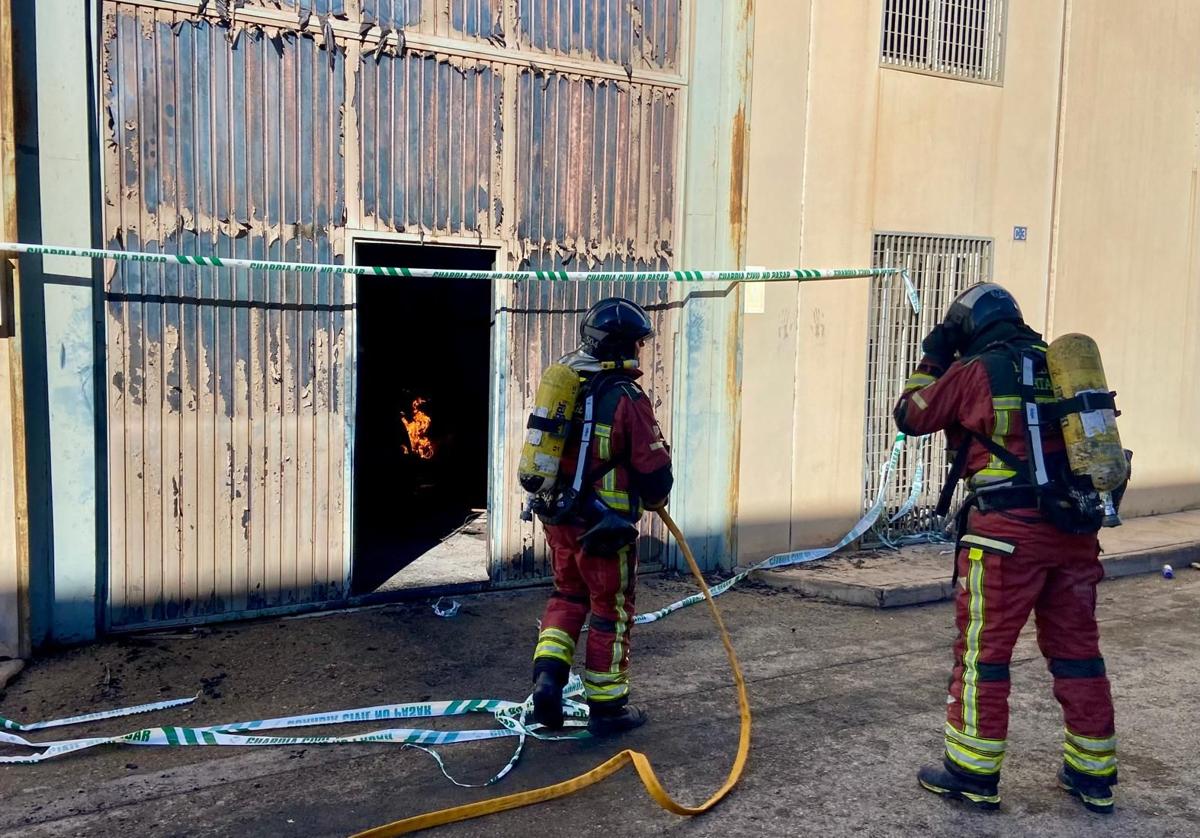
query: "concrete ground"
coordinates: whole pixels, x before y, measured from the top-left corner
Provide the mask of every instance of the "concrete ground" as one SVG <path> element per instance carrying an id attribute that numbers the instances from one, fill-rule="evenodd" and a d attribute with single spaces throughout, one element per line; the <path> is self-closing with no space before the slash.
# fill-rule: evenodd
<path id="1" fill-rule="evenodd" d="M 1062 725 L 1033 638 L 1024 636 L 1014 659 L 1013 719 L 1000 813 L 977 813 L 919 791 L 913 772 L 937 754 L 953 628 L 949 603 L 885 610 L 845 607 L 751 584 L 720 599 L 745 670 L 754 708 L 754 745 L 746 776 L 733 794 L 710 815 L 683 820 L 657 808 L 630 770 L 561 801 L 443 828 L 444 836 L 677 834 L 703 836 L 818 835 L 1190 836 L 1200 834 L 1200 774 L 1195 770 L 1197 677 L 1200 667 L 1200 571 L 1182 568 L 1174 581 L 1146 575 L 1105 582 L 1099 591 L 1104 644 L 1117 702 L 1121 768 L 1117 814 L 1108 820 L 1087 813 L 1053 786 Z M 737 735 L 736 707 L 728 669 L 704 608 L 700 605 L 637 631 L 634 654 L 637 697 L 652 713 L 652 724 L 615 743 L 532 743 L 515 772 L 491 790 L 463 790 L 446 783 L 429 756 L 385 744 L 296 748 L 111 748 L 72 755 L 40 765 L 0 767 L 0 834 L 28 836 L 343 835 L 407 815 L 538 786 L 575 775 L 625 746 L 646 751 L 667 788 L 683 802 L 698 803 L 720 784 L 731 762 Z M 71 736 L 129 730 L 148 724 L 195 724 L 431 698 L 522 697 L 527 689 L 529 658 L 544 590 L 465 597 L 459 617 L 443 621 L 421 602 L 306 619 L 274 620 L 116 640 L 35 660 L 0 699 L 0 716 L 31 721 L 202 691 L 194 707 L 63 730 Z M 448 768 L 470 781 L 486 778 L 508 759 L 511 741 L 446 747 Z M 683 580 L 646 579 L 640 592 L 643 608 L 664 603 L 691 589 Z"/>
<path id="2" fill-rule="evenodd" d="M 487 547 L 487 514 L 485 510 L 475 514 L 461 527 L 380 585 L 374 593 L 383 594 L 425 588 L 446 588 L 463 585 L 482 585 L 490 580 Z"/>

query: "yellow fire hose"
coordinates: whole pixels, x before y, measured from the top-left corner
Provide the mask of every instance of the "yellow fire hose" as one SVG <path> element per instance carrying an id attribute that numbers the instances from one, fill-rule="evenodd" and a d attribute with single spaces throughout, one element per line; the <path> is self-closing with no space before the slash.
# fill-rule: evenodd
<path id="1" fill-rule="evenodd" d="M 388 838 L 451 823 L 462 821 L 563 797 L 598 783 L 631 763 L 646 789 L 658 804 L 672 813 L 685 816 L 701 815 L 716 806 L 737 784 L 742 774 L 749 754 L 751 734 L 751 717 L 748 696 L 742 672 L 727 630 L 686 540 L 666 510 L 659 510 L 658 514 L 679 545 L 695 579 L 702 591 L 720 634 L 733 674 L 737 690 L 740 720 L 740 732 L 736 757 L 725 782 L 707 801 L 695 807 L 686 806 L 675 801 L 662 786 L 645 754 L 627 749 L 617 754 L 588 772 L 559 783 L 494 799 L 437 811 L 404 819 L 359 833 L 353 838 Z"/>

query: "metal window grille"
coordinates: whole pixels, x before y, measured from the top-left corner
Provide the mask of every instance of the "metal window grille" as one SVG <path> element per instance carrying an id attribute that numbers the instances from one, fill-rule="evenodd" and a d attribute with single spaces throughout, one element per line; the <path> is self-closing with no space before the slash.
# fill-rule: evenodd
<path id="1" fill-rule="evenodd" d="M 906 269 L 921 298 L 921 315 L 914 314 L 907 299 L 903 283 L 896 277 L 873 279 L 870 294 L 865 436 L 864 508 L 872 503 L 879 490 L 880 472 L 891 452 L 895 431 L 892 410 L 905 381 L 921 359 L 921 340 L 940 319 L 955 296 L 973 284 L 991 279 L 994 243 L 989 239 L 883 232 L 874 236 L 873 266 Z M 879 542 L 937 533 L 946 523 L 935 515 L 938 496 L 949 466 L 942 434 L 909 440 L 887 493 L 884 516 L 875 529 L 875 540 Z M 919 462 L 924 464 L 924 485 L 911 512 L 891 525 L 887 521 L 908 499 Z"/>
<path id="2" fill-rule="evenodd" d="M 1002 81 L 1005 10 L 1005 0 L 884 0 L 880 59 L 882 64 L 933 73 L 966 80 L 997 82 Z"/>

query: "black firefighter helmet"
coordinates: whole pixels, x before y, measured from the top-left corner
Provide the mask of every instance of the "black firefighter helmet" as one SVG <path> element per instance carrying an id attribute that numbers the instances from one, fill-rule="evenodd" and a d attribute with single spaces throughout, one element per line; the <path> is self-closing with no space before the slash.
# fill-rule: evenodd
<path id="1" fill-rule="evenodd" d="M 653 324 L 645 310 L 631 300 L 614 297 L 601 300 L 593 305 L 583 317 L 580 327 L 581 348 L 600 360 L 621 360 L 633 358 L 637 355 L 638 343 L 654 334 Z"/>
<path id="2" fill-rule="evenodd" d="M 950 334 L 955 350 L 964 351 L 978 335 L 996 323 L 1007 322 L 1023 322 L 1023 316 L 1016 300 L 1006 289 L 996 283 L 982 282 L 972 286 L 960 294 L 951 304 L 943 321 Z"/>

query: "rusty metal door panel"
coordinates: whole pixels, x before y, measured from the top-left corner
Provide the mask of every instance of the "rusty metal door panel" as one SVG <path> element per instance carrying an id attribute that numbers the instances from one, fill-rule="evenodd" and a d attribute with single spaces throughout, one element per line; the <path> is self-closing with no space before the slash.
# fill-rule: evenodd
<path id="1" fill-rule="evenodd" d="M 326 22 L 352 22 L 357 30 L 360 25 L 375 24 L 383 31 L 403 30 L 428 34 L 448 34 L 474 39 L 490 39 L 499 37 L 502 31 L 501 10 L 503 0 L 355 0 L 243 0 L 243 6 L 283 12 L 282 17 L 289 21 Z"/>
<path id="2" fill-rule="evenodd" d="M 455 35 L 475 39 L 499 39 L 503 32 L 502 15 L 502 0 L 360 0 L 362 20 L 373 22 L 385 29 L 405 29 L 437 35 L 439 29 L 447 29 Z"/>
<path id="3" fill-rule="evenodd" d="M 367 56 L 362 59 L 357 87 L 362 193 L 362 226 L 368 229 L 489 237 L 498 236 L 501 217 L 501 163 L 503 67 L 477 60 L 408 53 L 402 56 Z"/>
<path id="4" fill-rule="evenodd" d="M 347 447 L 351 405 L 347 338 L 349 293 L 340 278 L 110 263 L 105 285 L 108 348 L 109 500 L 108 625 L 115 628 L 212 618 L 344 597 L 348 578 Z M 304 37 L 274 40 L 247 30 L 231 45 L 225 29 L 173 12 L 105 2 L 102 67 L 108 123 L 105 147 L 105 230 L 110 246 L 178 253 L 326 262 L 341 258 L 339 232 L 345 211 L 340 116 L 346 94 L 343 60 Z"/>
<path id="5" fill-rule="evenodd" d="M 677 68 L 683 16 L 683 0 L 642 0 L 636 3 L 625 0 L 565 0 L 548 3 L 543 0 L 516 0 L 517 42 L 520 47 L 640 69 L 668 70 Z"/>
<path id="6" fill-rule="evenodd" d="M 524 251 L 520 255 L 531 262 L 545 258 L 559 261 L 546 267 L 565 268 L 573 259 L 579 262 L 572 269 L 602 269 L 598 266 L 610 262 L 622 270 L 652 270 L 669 263 L 674 226 L 677 95 L 676 89 L 521 69 L 518 80 L 515 144 L 517 239 Z"/>
<path id="7" fill-rule="evenodd" d="M 422 6 L 433 8 L 437 0 L 360 0 L 362 18 L 366 21 L 373 21 L 382 27 L 397 28 L 419 27 L 422 19 Z"/>
<path id="8" fill-rule="evenodd" d="M 239 6 L 264 8 L 272 10 L 282 10 L 295 13 L 297 20 L 300 14 L 310 14 L 314 16 L 344 16 L 347 11 L 348 0 L 240 0 Z M 396 4 L 399 5 L 406 0 L 395 0 Z M 231 8 L 235 4 L 231 2 L 226 5 Z M 409 0 L 418 4 L 421 0 Z M 210 6 L 218 5 L 210 2 Z M 386 3 L 391 0 L 382 0 Z"/>
<path id="9" fill-rule="evenodd" d="M 616 270 L 667 268 L 673 261 L 679 120 L 684 84 L 680 78 L 681 0 L 538 3 L 534 0 L 255 0 L 245 17 L 177 10 L 172 4 L 105 1 L 103 7 L 106 233 L 111 244 L 183 253 L 329 262 L 342 259 L 347 228 L 499 243 L 512 266 Z M 335 278 L 110 265 L 108 279 L 110 523 L 109 624 L 115 627 L 218 617 L 345 596 L 349 567 L 350 450 L 353 444 L 353 284 Z M 572 347 L 579 314 L 601 295 L 619 293 L 651 306 L 661 334 L 645 383 L 665 424 L 669 419 L 674 314 L 667 286 L 519 286 L 498 288 L 491 495 L 500 511 L 490 539 L 498 582 L 542 578 L 548 570 L 539 534 L 516 521 L 515 449 L 541 368 Z M 407 29 L 409 49 L 374 49 L 378 33 Z M 537 64 L 514 57 L 514 48 L 537 56 Z"/>
<path id="10" fill-rule="evenodd" d="M 539 270 L 663 270 L 671 267 L 675 182 L 676 90 L 522 71 L 518 80 L 516 127 L 516 233 L 523 265 Z M 531 408 L 542 369 L 576 346 L 579 318 L 593 302 L 607 296 L 625 296 L 650 308 L 658 336 L 642 382 L 669 437 L 675 320 L 670 285 L 608 282 L 582 283 L 518 282 L 511 289 L 509 385 L 505 415 L 506 462 L 518 462 L 525 418 Z M 498 583 L 543 578 L 550 574 L 549 559 L 540 528 L 512 516 L 496 521 L 502 558 L 492 575 Z M 659 561 L 664 535 L 656 518 L 643 521 L 644 562 Z M 511 468 L 499 490 L 507 493 L 505 508 L 518 510 L 524 499 Z"/>

